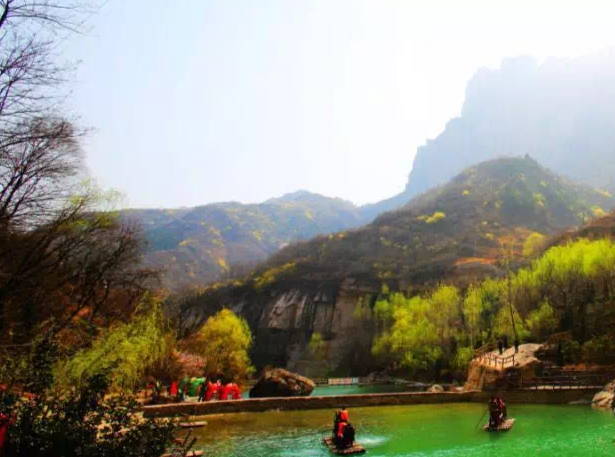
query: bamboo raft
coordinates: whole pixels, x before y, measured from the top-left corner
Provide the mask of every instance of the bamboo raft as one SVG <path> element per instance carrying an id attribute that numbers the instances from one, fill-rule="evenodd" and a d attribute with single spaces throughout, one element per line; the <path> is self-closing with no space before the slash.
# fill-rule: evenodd
<path id="1" fill-rule="evenodd" d="M 331 437 L 327 437 L 322 440 L 324 444 L 328 447 L 330 452 L 336 455 L 353 455 L 363 454 L 367 451 L 364 447 L 356 443 L 349 447 L 341 449 L 338 449 L 334 442 L 334 439 Z"/>
<path id="2" fill-rule="evenodd" d="M 204 455 L 204 451 L 198 450 L 191 450 L 182 455 L 186 457 L 201 457 Z M 173 457 L 178 454 L 174 453 L 166 453 L 161 456 L 162 457 Z"/>
<path id="3" fill-rule="evenodd" d="M 488 423 L 483 428 L 483 430 L 491 432 L 496 432 L 509 431 L 514 425 L 515 420 L 516 419 L 512 418 L 511 419 L 507 419 L 502 422 L 497 428 L 490 428 Z"/>
<path id="4" fill-rule="evenodd" d="M 205 421 L 198 421 L 194 422 L 182 422 L 178 424 L 180 428 L 198 428 L 203 427 L 208 423 Z"/>

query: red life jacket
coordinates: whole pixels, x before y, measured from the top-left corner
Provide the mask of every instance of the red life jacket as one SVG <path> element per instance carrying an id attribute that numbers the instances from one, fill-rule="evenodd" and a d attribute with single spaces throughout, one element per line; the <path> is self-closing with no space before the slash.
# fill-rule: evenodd
<path id="1" fill-rule="evenodd" d="M 228 383 L 223 387 L 222 392 L 220 399 L 223 400 L 227 400 L 229 395 L 232 391 L 233 389 L 233 385 L 232 383 Z"/>
<path id="2" fill-rule="evenodd" d="M 239 400 L 241 397 L 241 390 L 238 385 L 235 385 L 234 389 L 232 393 L 232 399 L 235 400 Z"/>
<path id="3" fill-rule="evenodd" d="M 170 396 L 177 396 L 178 394 L 178 383 L 176 382 L 172 382 L 170 388 L 169 392 Z"/>
<path id="4" fill-rule="evenodd" d="M 343 438 L 344 434 L 344 430 L 347 424 L 347 423 L 342 421 L 338 423 L 337 432 L 337 437 L 339 438 Z"/>

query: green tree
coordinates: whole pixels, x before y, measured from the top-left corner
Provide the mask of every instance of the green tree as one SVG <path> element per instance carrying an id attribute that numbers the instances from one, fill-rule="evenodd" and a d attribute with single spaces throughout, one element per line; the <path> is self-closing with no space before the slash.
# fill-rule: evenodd
<path id="1" fill-rule="evenodd" d="M 481 332 L 481 316 L 485 308 L 481 289 L 479 285 L 473 284 L 468 288 L 462 306 L 462 311 L 464 316 L 466 329 L 468 333 L 471 348 L 473 349 Z"/>
<path id="2" fill-rule="evenodd" d="M 449 285 L 440 285 L 431 295 L 428 300 L 429 302 L 428 313 L 431 320 L 439 331 L 442 347 L 446 347 L 446 342 L 454 335 L 456 328 L 456 324 L 460 317 L 460 312 L 461 296 L 459 291 L 456 287 Z"/>
<path id="3" fill-rule="evenodd" d="M 3 354 L 0 362 L 0 413 L 14 419 L 9 424 L 2 456 L 10 457 L 88 456 L 93 457 L 119 456 L 136 457 L 160 455 L 172 441 L 174 426 L 170 420 L 145 419 L 138 414 L 138 404 L 132 396 L 123 394 L 108 396 L 111 379 L 110 370 L 104 370 L 80 381 L 79 385 L 65 385 L 56 382 L 53 373 L 60 351 L 56 341 L 49 338 L 40 338 L 34 341 L 27 352 Z"/>
<path id="4" fill-rule="evenodd" d="M 544 236 L 538 232 L 534 232 L 527 237 L 523 247 L 522 253 L 524 257 L 531 257 L 538 253 L 542 244 L 544 241 Z"/>
<path id="5" fill-rule="evenodd" d="M 427 370 L 432 368 L 434 363 L 442 354 L 440 344 L 440 333 L 434 323 L 429 319 L 430 302 L 418 296 L 408 299 L 401 294 L 397 293 L 391 295 L 392 303 L 392 324 L 390 328 L 377 336 L 374 341 L 372 352 L 376 356 L 392 358 L 394 362 L 401 366 L 416 370 Z"/>
<path id="6" fill-rule="evenodd" d="M 137 386 L 142 380 L 143 375 L 147 369 L 163 359 L 167 354 L 171 346 L 172 335 L 160 303 L 152 295 L 147 295 L 143 300 L 130 321 L 102 331 L 91 347 L 78 352 L 71 358 L 59 366 L 58 373 L 58 379 L 67 385 L 79 385 L 83 382 L 101 373 L 108 373 L 112 388 L 130 390 Z"/>
<path id="7" fill-rule="evenodd" d="M 551 333 L 557 328 L 558 320 L 553 309 L 546 300 L 541 304 L 539 308 L 531 312 L 526 320 L 526 326 L 532 337 L 537 341 L 544 341 L 548 336 Z"/>
<path id="8" fill-rule="evenodd" d="M 464 371 L 468 369 L 470 363 L 474 357 L 474 351 L 472 347 L 458 347 L 453 362 L 453 367 L 458 370 Z"/>
<path id="9" fill-rule="evenodd" d="M 214 316 L 210 317 L 200 329 L 190 343 L 190 348 L 197 354 L 206 358 L 205 373 L 212 375 L 218 373 L 222 374 L 231 379 L 238 381 L 244 379 L 254 371 L 249 356 L 249 351 L 252 344 L 252 334 L 246 321 L 228 309 L 223 309 Z"/>
<path id="10" fill-rule="evenodd" d="M 326 343 L 323 338 L 321 333 L 317 332 L 314 332 L 311 337 L 309 343 L 309 352 L 311 356 L 314 360 L 322 361 L 326 359 Z"/>

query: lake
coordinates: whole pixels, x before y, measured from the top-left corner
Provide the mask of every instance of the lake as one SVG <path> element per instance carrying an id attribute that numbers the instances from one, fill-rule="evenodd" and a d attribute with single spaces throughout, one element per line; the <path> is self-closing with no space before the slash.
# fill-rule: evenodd
<path id="1" fill-rule="evenodd" d="M 369 457 L 407 456 L 418 457 L 470 456 L 513 457 L 546 456 L 569 457 L 576 456 L 615 456 L 614 436 L 615 432 L 615 419 L 611 412 L 595 410 L 588 406 L 534 405 L 509 405 L 509 417 L 515 417 L 517 421 L 512 431 L 504 433 L 488 433 L 475 426 L 487 408 L 483 404 L 449 404 L 362 408 L 350 409 L 350 417 L 357 430 L 357 441 L 367 448 Z M 321 443 L 321 437 L 330 434 L 334 411 L 300 411 L 232 414 L 207 417 L 208 425 L 196 432 L 199 439 L 196 447 L 204 450 L 206 456 L 232 457 L 323 457 L 331 455 Z M 486 423 L 486 414 L 480 425 Z"/>

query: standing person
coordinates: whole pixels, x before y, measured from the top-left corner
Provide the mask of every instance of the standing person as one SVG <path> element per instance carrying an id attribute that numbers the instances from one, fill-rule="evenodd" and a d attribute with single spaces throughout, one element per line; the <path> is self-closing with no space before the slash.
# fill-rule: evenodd
<path id="1" fill-rule="evenodd" d="M 493 396 L 490 401 L 488 405 L 490 415 L 489 422 L 489 429 L 495 429 L 499 427 L 502 421 L 502 410 L 500 400 L 497 396 Z"/>
<path id="2" fill-rule="evenodd" d="M 563 351 L 563 347 L 562 342 L 559 342 L 557 348 L 557 366 L 560 367 L 564 365 Z"/>
<path id="3" fill-rule="evenodd" d="M 174 380 L 171 384 L 169 391 L 169 395 L 172 397 L 176 397 L 178 394 L 178 383 L 175 381 Z"/>
<path id="4" fill-rule="evenodd" d="M 502 340 L 499 340 L 498 342 L 498 346 L 499 354 L 502 355 L 503 351 L 503 344 Z"/>
<path id="5" fill-rule="evenodd" d="M 341 409 L 338 409 L 336 412 L 334 417 L 333 430 L 332 432 L 334 437 L 336 436 L 339 422 L 340 422 L 340 419 Z"/>
<path id="6" fill-rule="evenodd" d="M 501 397 L 498 397 L 498 400 L 501 412 L 501 416 L 502 422 L 507 416 L 507 409 L 506 405 L 504 401 Z"/>
<path id="7" fill-rule="evenodd" d="M 207 378 L 206 378 L 199 384 L 198 389 L 198 402 L 204 402 L 205 400 L 207 388 Z"/>

